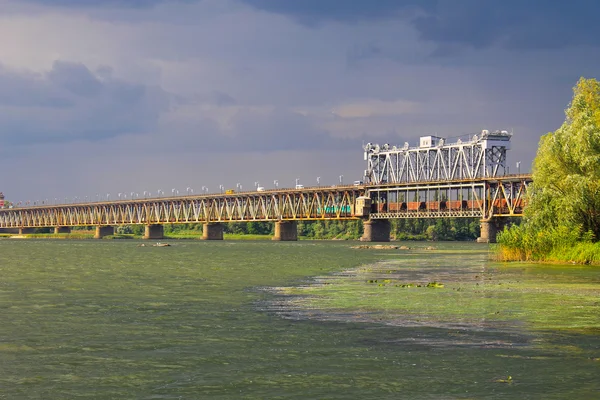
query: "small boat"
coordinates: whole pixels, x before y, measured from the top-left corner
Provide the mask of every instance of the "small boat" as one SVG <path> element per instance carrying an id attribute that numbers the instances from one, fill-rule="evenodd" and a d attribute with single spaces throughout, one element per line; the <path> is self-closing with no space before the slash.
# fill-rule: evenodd
<path id="1" fill-rule="evenodd" d="M 164 243 L 158 242 L 152 246 L 155 247 L 167 247 L 172 246 L 168 243 Z"/>

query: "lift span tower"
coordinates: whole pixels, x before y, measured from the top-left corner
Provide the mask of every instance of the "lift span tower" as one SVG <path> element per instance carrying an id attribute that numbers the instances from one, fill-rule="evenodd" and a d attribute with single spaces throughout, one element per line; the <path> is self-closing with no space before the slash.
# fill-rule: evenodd
<path id="1" fill-rule="evenodd" d="M 467 141 L 458 140 L 453 143 L 447 143 L 445 138 L 434 136 L 425 136 L 420 138 L 420 146 L 411 148 L 407 142 L 401 148 L 387 144 L 382 145 L 367 143 L 364 147 L 364 159 L 367 163 L 367 169 L 365 175 L 366 182 L 374 185 L 400 183 L 443 181 L 483 178 L 502 176 L 506 174 L 506 151 L 510 149 L 510 141 L 512 134 L 505 130 L 491 132 L 487 130 L 482 130 L 480 135 L 474 135 Z"/>

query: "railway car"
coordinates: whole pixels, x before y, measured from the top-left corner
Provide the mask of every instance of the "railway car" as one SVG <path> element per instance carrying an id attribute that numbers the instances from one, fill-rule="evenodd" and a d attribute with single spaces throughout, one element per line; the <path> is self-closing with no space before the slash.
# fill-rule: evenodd
<path id="1" fill-rule="evenodd" d="M 407 210 L 410 211 L 422 211 L 426 209 L 426 203 L 424 202 L 408 202 L 407 205 Z"/>
<path id="2" fill-rule="evenodd" d="M 467 200 L 467 209 L 472 209 L 483 208 L 483 200 Z"/>
<path id="3" fill-rule="evenodd" d="M 467 208 L 467 201 L 465 200 L 452 200 L 446 202 L 447 208 L 448 209 L 454 211 L 462 210 Z"/>

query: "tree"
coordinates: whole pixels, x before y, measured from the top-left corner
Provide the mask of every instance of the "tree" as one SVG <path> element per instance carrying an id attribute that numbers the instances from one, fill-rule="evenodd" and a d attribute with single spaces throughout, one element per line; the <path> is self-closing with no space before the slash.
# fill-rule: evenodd
<path id="1" fill-rule="evenodd" d="M 536 231 L 562 226 L 582 233 L 591 232 L 597 241 L 600 237 L 600 84 L 597 80 L 581 78 L 574 89 L 574 96 L 566 112 L 566 118 L 560 129 L 545 135 L 541 138 L 533 169 L 533 190 L 530 203 L 526 210 L 527 224 Z"/>

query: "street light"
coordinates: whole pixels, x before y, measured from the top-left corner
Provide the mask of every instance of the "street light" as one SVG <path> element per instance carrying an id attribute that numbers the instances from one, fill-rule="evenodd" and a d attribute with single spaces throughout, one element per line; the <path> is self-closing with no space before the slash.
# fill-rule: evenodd
<path id="1" fill-rule="evenodd" d="M 123 194 L 120 192 L 119 191 L 118 196 L 119 200 L 121 200 L 121 196 Z"/>
<path id="2" fill-rule="evenodd" d="M 296 177 L 295 182 L 296 188 L 299 184 L 299 178 L 297 178 Z"/>
<path id="3" fill-rule="evenodd" d="M 110 195 L 111 194 L 107 193 L 107 201 L 111 200 L 110 199 Z"/>
<path id="4" fill-rule="evenodd" d="M 339 177 L 340 185 L 344 184 L 343 183 L 343 175 L 340 175 Z"/>
<path id="5" fill-rule="evenodd" d="M 320 185 L 320 177 L 318 177 L 316 178 L 317 184 L 319 187 Z"/>
<path id="6" fill-rule="evenodd" d="M 189 196 L 191 190 L 192 195 L 193 193 L 193 189 L 192 189 L 189 187 L 186 188 L 186 192 Z"/>
<path id="7" fill-rule="evenodd" d="M 165 195 L 164 194 L 164 190 L 163 192 L 160 188 L 158 191 L 158 197 L 161 197 L 161 194 Z"/>
<path id="8" fill-rule="evenodd" d="M 519 162 L 516 162 L 516 165 L 517 169 L 519 175 L 520 173 L 520 169 L 521 161 L 517 161 Z"/>
<path id="9" fill-rule="evenodd" d="M 219 188 L 221 193 L 223 193 L 224 187 L 221 183 L 219 186 Z"/>
<path id="10" fill-rule="evenodd" d="M 278 180 L 274 180 L 274 184 L 276 188 L 278 188 L 278 184 L 279 184 Z"/>
<path id="11" fill-rule="evenodd" d="M 237 190 L 241 192 L 242 190 L 242 185 L 241 183 L 237 183 L 236 186 L 236 188 L 239 189 Z"/>

